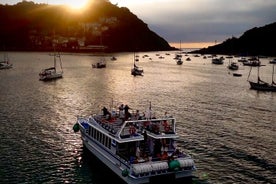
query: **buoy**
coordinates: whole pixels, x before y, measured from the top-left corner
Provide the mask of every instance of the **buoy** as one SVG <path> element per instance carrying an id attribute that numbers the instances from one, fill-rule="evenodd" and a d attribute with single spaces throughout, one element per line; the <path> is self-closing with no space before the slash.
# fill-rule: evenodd
<path id="1" fill-rule="evenodd" d="M 180 164 L 178 160 L 173 160 L 169 162 L 169 169 L 172 170 L 176 171 L 179 170 L 180 166 Z"/>
<path id="2" fill-rule="evenodd" d="M 124 169 L 122 172 L 122 176 L 126 177 L 127 175 L 128 177 L 129 171 L 126 169 Z"/>
<path id="3" fill-rule="evenodd" d="M 76 123 L 75 124 L 73 127 L 74 132 L 78 132 L 80 130 L 79 125 L 80 124 Z"/>

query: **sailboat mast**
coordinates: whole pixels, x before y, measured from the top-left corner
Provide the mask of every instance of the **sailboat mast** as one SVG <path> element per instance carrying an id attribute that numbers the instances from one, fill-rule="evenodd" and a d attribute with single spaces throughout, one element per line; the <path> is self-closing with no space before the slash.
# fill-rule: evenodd
<path id="1" fill-rule="evenodd" d="M 55 31 L 54 29 L 53 34 L 54 34 L 53 37 L 54 37 L 53 40 L 54 44 L 53 42 L 54 56 L 54 68 L 56 71 L 56 47 L 55 49 L 56 45 L 56 41 L 55 38 L 56 40 Z"/>
<path id="2" fill-rule="evenodd" d="M 250 66 L 250 69 L 248 74 L 247 81 L 249 81 L 249 78 L 252 70 L 252 66 Z"/>
<path id="3" fill-rule="evenodd" d="M 258 67 L 257 72 L 257 78 L 258 84 L 260 80 L 259 75 L 259 68 L 261 67 L 257 66 Z"/>
<path id="4" fill-rule="evenodd" d="M 274 65 L 276 64 L 271 64 L 273 65 L 272 70 L 272 86 L 274 83 Z"/>

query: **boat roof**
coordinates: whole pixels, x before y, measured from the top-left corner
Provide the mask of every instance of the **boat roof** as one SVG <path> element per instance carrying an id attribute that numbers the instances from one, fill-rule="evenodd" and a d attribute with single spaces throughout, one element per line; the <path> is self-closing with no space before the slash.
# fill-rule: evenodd
<path id="1" fill-rule="evenodd" d="M 118 117 L 108 120 L 102 115 L 94 115 L 89 118 L 88 123 L 93 127 L 102 133 L 114 139 L 119 143 L 122 143 L 136 141 L 141 141 L 145 139 L 145 134 L 150 137 L 156 139 L 177 138 L 178 136 L 175 130 L 175 118 L 169 117 L 170 118 L 150 119 L 141 119 L 143 120 L 129 119 L 128 121 L 124 121 Z"/>

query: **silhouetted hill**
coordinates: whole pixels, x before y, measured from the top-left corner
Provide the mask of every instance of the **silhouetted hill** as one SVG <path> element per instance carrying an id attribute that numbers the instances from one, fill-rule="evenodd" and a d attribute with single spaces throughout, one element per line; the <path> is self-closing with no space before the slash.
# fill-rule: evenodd
<path id="1" fill-rule="evenodd" d="M 101 45 L 105 46 L 105 51 L 115 52 L 116 51 L 144 51 L 167 50 L 176 49 L 169 46 L 167 41 L 149 29 L 147 25 L 125 7 L 120 8 L 112 4 L 107 0 L 94 0 L 90 2 L 85 11 L 77 14 L 69 11 L 65 6 L 41 4 L 36 4 L 32 2 L 23 1 L 15 5 L 0 5 L 0 49 L 13 50 L 51 50 L 55 45 L 67 51 L 86 51 L 93 48 L 102 49 Z"/>
<path id="2" fill-rule="evenodd" d="M 256 27 L 247 31 L 239 38 L 231 37 L 233 38 L 228 39 L 222 43 L 217 45 L 202 49 L 194 51 L 192 52 L 194 53 L 209 54 L 217 54 L 240 55 L 255 55 L 272 56 L 276 56 L 276 22 L 274 23 L 257 28 Z"/>

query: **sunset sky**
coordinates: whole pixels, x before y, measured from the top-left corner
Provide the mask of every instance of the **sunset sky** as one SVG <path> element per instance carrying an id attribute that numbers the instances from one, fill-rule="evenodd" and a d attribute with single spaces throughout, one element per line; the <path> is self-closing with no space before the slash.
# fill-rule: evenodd
<path id="1" fill-rule="evenodd" d="M 255 27 L 261 27 L 271 23 L 276 22 L 276 0 L 110 0 L 110 2 L 120 7 L 127 7 L 131 12 L 135 14 L 146 23 L 147 23 L 150 29 L 162 37 L 174 46 L 179 47 L 180 40 L 182 48 L 202 48 L 222 42 L 231 37 L 239 37 L 246 31 Z M 76 8 L 80 5 L 85 5 L 86 0 L 32 0 L 36 3 L 61 4 L 66 4 Z M 20 0 L 1 0 L 0 4 L 15 4 L 22 1 Z M 81 11 L 81 9 L 77 9 L 74 11 Z"/>

